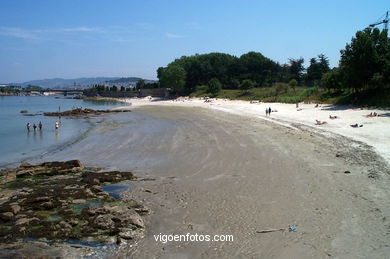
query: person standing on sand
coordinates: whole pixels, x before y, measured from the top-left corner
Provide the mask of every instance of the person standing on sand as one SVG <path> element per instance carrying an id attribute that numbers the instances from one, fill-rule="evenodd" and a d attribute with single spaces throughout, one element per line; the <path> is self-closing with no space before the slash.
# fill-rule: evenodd
<path id="1" fill-rule="evenodd" d="M 27 131 L 30 132 L 30 122 L 28 122 L 26 126 L 27 126 Z"/>
<path id="2" fill-rule="evenodd" d="M 271 107 L 269 107 L 268 112 L 269 116 L 270 116 L 272 109 L 271 111 Z"/>
<path id="3" fill-rule="evenodd" d="M 39 130 L 42 131 L 43 125 L 41 121 L 40 120 L 38 127 L 39 125 Z"/>
<path id="4" fill-rule="evenodd" d="M 268 116 L 268 108 L 266 108 L 266 116 Z"/>

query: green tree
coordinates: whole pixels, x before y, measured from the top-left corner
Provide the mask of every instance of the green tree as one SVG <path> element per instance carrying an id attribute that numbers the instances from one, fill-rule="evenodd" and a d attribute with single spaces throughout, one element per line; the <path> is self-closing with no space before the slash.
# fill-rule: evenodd
<path id="1" fill-rule="evenodd" d="M 308 85 L 312 85 L 317 83 L 321 80 L 323 75 L 328 72 L 330 71 L 329 62 L 328 58 L 323 54 L 319 54 L 321 55 L 318 55 L 318 59 L 316 58 L 311 58 L 309 67 L 307 69 L 307 74 L 306 76 Z"/>
<path id="2" fill-rule="evenodd" d="M 322 86 L 326 88 L 328 91 L 333 89 L 334 90 L 340 90 L 342 87 L 342 81 L 343 83 L 342 75 L 339 68 L 334 68 L 334 69 L 324 74 L 322 80 Z"/>
<path id="3" fill-rule="evenodd" d="M 354 38 L 352 38 L 351 43 L 346 45 L 345 49 L 341 50 L 340 68 L 344 81 L 344 87 L 355 89 L 357 91 L 369 87 L 383 87 L 390 84 L 390 40 L 387 34 L 387 30 L 383 30 L 367 28 L 365 30 L 357 32 Z"/>
<path id="4" fill-rule="evenodd" d="M 165 88 L 173 88 L 176 92 L 180 92 L 183 90 L 186 83 L 186 72 L 181 66 L 175 65 L 170 64 L 160 72 L 160 78 L 159 76 L 160 84 L 161 86 Z"/>
<path id="5" fill-rule="evenodd" d="M 143 89 L 145 86 L 145 81 L 142 79 L 141 79 L 137 81 L 136 85 L 136 89 Z"/>
<path id="6" fill-rule="evenodd" d="M 252 88 L 254 88 L 254 84 L 252 80 L 246 79 L 247 80 L 243 80 L 240 86 L 240 89 L 243 90 L 248 90 Z"/>
<path id="7" fill-rule="evenodd" d="M 289 82 L 289 85 L 293 90 L 295 94 L 296 85 L 297 87 L 298 83 L 296 79 L 291 79 Z"/>
<path id="8" fill-rule="evenodd" d="M 290 76 L 290 79 L 294 79 L 298 81 L 300 81 L 302 78 L 303 73 L 305 69 L 304 70 L 303 62 L 304 64 L 304 59 L 302 58 L 296 59 L 290 58 L 289 61 L 289 68 L 288 68 Z"/>
<path id="9" fill-rule="evenodd" d="M 43 91 L 43 88 L 39 86 L 29 85 L 24 89 L 27 91 Z"/>
<path id="10" fill-rule="evenodd" d="M 216 78 L 214 78 L 210 80 L 208 84 L 208 89 L 209 93 L 213 95 L 213 96 L 217 96 L 217 95 L 220 91 L 222 89 L 222 85 L 218 79 Z"/>

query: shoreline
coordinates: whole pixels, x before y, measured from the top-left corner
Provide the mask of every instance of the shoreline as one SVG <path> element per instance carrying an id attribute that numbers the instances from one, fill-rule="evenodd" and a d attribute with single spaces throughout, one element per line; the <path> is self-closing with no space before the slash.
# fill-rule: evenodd
<path id="1" fill-rule="evenodd" d="M 125 198 L 138 200 L 152 210 L 152 214 L 147 216 L 145 237 L 133 246 L 122 246 L 115 252 L 118 257 L 132 256 L 138 258 L 186 256 L 193 257 L 202 255 L 208 257 L 281 257 L 285 256 L 305 258 L 332 256 L 339 257 L 369 256 L 373 258 L 379 258 L 390 250 L 384 246 L 389 240 L 386 231 L 387 218 L 390 218 L 387 203 L 390 191 L 382 179 L 389 176 L 381 173 L 375 178 L 370 178 L 370 169 L 377 164 L 383 165 L 365 146 L 336 135 L 328 138 L 303 130 L 298 130 L 253 116 L 243 116 L 205 107 L 198 109 L 191 107 L 169 107 L 169 103 L 163 107 L 159 106 L 131 105 L 137 112 L 112 116 L 103 116 L 104 120 L 84 139 L 54 154 L 47 155 L 40 160 L 51 161 L 78 158 L 86 165 L 104 166 L 109 170 L 129 170 L 142 177 L 156 180 L 137 182 L 134 190 L 124 193 Z M 235 241 L 222 243 L 157 243 L 152 236 L 159 233 L 168 234 L 197 233 L 202 234 L 233 234 Z M 257 229 L 284 227 L 290 224 L 297 225 L 298 231 L 293 233 L 256 234 Z M 367 165 L 363 160 L 375 160 Z"/>
<path id="2" fill-rule="evenodd" d="M 133 108 L 153 105 L 166 106 L 200 107 L 223 111 L 228 113 L 266 120 L 295 130 L 304 126 L 306 130 L 311 130 L 315 132 L 320 132 L 326 136 L 327 132 L 350 138 L 356 141 L 362 142 L 374 148 L 378 154 L 390 165 L 390 137 L 390 109 L 364 109 L 347 106 L 340 106 L 321 104 L 317 109 L 314 104 L 299 104 L 299 111 L 295 104 L 273 103 L 252 103 L 248 101 L 216 99 L 209 99 L 211 102 L 206 102 L 201 98 L 192 98 L 182 97 L 172 100 L 151 99 L 147 98 L 130 98 L 121 100 L 131 104 Z M 272 112 L 270 117 L 265 115 L 265 109 L 272 106 L 272 110 L 277 110 L 277 112 Z M 364 116 L 374 112 L 381 116 L 370 118 Z M 326 121 L 326 125 L 315 125 L 315 120 Z M 357 128 L 352 128 L 351 125 L 356 123 L 361 124 L 365 127 Z M 337 119 L 329 119 L 329 115 L 337 116 Z M 114 108 L 115 109 L 123 108 L 128 106 Z"/>

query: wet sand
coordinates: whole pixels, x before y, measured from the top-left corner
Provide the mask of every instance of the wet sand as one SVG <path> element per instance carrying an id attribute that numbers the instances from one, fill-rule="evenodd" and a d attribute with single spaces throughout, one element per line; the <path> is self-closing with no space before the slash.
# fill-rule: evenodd
<path id="1" fill-rule="evenodd" d="M 129 170 L 142 177 L 154 178 L 155 180 L 137 182 L 133 191 L 126 193 L 126 197 L 142 200 L 153 212 L 148 218 L 146 236 L 134 246 L 121 246 L 116 255 L 119 259 L 130 255 L 136 258 L 323 258 L 329 257 L 348 258 L 387 258 L 390 254 L 390 209 L 388 205 L 390 190 L 388 185 L 389 175 L 384 163 L 368 146 L 336 135 L 325 138 L 303 129 L 298 131 L 256 118 L 250 118 L 201 108 L 167 107 L 150 107 L 141 108 L 130 114 L 110 115 L 96 119 L 97 125 L 85 139 L 57 153 L 44 157 L 46 161 L 55 160 L 80 159 L 82 163 L 122 170 Z M 154 235 L 165 234 L 226 234 L 234 236 L 234 242 L 155 242 Z M 287 227 L 289 225 L 297 225 L 297 232 L 282 231 L 270 233 L 256 233 L 256 230 Z"/>

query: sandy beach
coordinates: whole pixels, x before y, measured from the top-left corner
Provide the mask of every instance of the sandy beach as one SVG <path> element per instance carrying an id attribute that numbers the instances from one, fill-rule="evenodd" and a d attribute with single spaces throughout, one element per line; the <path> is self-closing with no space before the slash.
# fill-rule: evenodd
<path id="1" fill-rule="evenodd" d="M 298 109 L 295 104 L 250 102 L 246 101 L 219 99 L 210 99 L 210 102 L 206 102 L 202 99 L 198 98 L 187 98 L 183 97 L 175 100 L 155 100 L 147 98 L 124 99 L 125 102 L 129 103 L 134 107 L 153 105 L 160 105 L 194 107 L 200 107 L 218 110 L 238 115 L 269 120 L 275 123 L 292 128 L 302 128 L 324 134 L 328 132 L 347 137 L 357 141 L 360 141 L 371 146 L 389 163 L 390 161 L 390 137 L 390 118 L 390 109 L 370 109 L 362 107 L 340 106 L 321 104 L 315 108 L 316 104 L 308 104 L 300 103 Z M 270 107 L 273 111 L 270 116 L 266 116 L 265 109 Z M 367 115 L 374 112 L 378 113 L 379 117 L 367 117 Z M 322 125 L 315 125 L 316 120 L 328 122 Z M 349 125 L 357 124 L 364 127 L 353 128 Z M 337 119 L 330 119 L 329 116 L 337 116 Z"/>
<path id="2" fill-rule="evenodd" d="M 279 109 L 264 121 L 265 108 L 271 105 L 219 100 L 208 104 L 201 101 L 162 101 L 156 102 L 145 100 L 131 100 L 134 113 L 104 116 L 97 119 L 95 128 L 80 142 L 42 159 L 51 160 L 81 159 L 82 164 L 104 166 L 110 169 L 129 170 L 150 180 L 137 182 L 133 190 L 124 194 L 125 198 L 135 198 L 153 211 L 147 218 L 145 237 L 132 246 L 120 246 L 113 256 L 119 258 L 127 257 L 142 258 L 355 258 L 385 258 L 390 254 L 389 215 L 388 199 L 390 194 L 388 169 L 386 161 L 377 154 L 378 148 L 369 146 L 357 138 L 364 135 L 356 134 L 356 140 L 344 137 L 341 132 L 333 133 L 332 121 L 318 129 L 306 115 L 305 110 L 310 111 L 314 105 L 302 106 L 299 117 L 308 123 L 298 123 L 292 119 L 287 122 L 288 113 L 298 113 L 292 105 L 272 104 L 272 109 Z M 155 235 L 163 234 L 188 234 L 205 235 L 232 235 L 235 239 L 230 242 L 156 242 Z M 387 117 L 369 118 L 362 117 L 371 110 L 349 112 L 355 116 L 350 121 L 360 118 L 365 127 L 352 130 L 363 132 L 368 126 L 366 120 L 381 121 Z M 329 114 L 346 117 L 347 111 L 328 111 L 319 109 L 311 112 L 324 121 Z M 257 234 L 257 230 L 284 228 L 296 225 L 297 231 L 281 231 Z M 344 132 L 350 131 L 348 121 Z M 328 132 L 320 130 L 329 126 Z M 340 118 L 337 123 L 344 124 Z"/>

